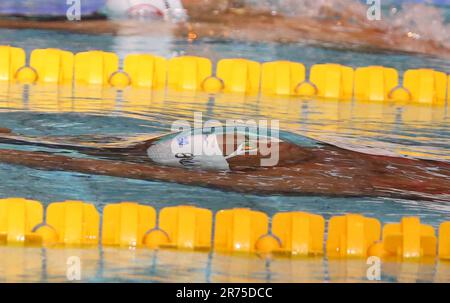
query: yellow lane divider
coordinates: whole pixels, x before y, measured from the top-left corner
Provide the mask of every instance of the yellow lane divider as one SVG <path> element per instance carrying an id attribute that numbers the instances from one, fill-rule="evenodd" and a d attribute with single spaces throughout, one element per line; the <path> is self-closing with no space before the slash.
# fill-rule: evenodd
<path id="1" fill-rule="evenodd" d="M 36 244 L 40 242 L 40 237 L 33 232 L 33 228 L 42 222 L 43 216 L 43 207 L 41 203 L 37 201 L 28 200 L 17 198 L 12 198 L 10 199 L 6 199 L 0 200 L 0 243 L 15 244 L 23 245 L 30 244 Z"/>
<path id="2" fill-rule="evenodd" d="M 176 90 L 198 91 L 202 89 L 203 82 L 207 79 L 212 76 L 212 64 L 210 60 L 205 58 L 190 56 L 184 56 L 182 57 L 176 57 L 169 60 L 167 65 L 168 73 L 167 84 L 169 88 Z"/>
<path id="3" fill-rule="evenodd" d="M 26 54 L 24 50 L 20 48 L 5 46 L 0 46 L 0 81 L 14 81 L 17 77 L 17 71 L 21 68 L 25 66 L 26 58 Z"/>
<path id="4" fill-rule="evenodd" d="M 36 72 L 35 81 L 43 83 L 72 84 L 73 78 L 74 56 L 71 52 L 54 49 L 36 49 L 31 53 L 30 60 L 30 67 Z M 22 77 L 23 69 L 18 75 Z"/>
<path id="5" fill-rule="evenodd" d="M 434 257 L 436 256 L 436 252 L 437 240 L 433 226 L 422 224 L 420 223 L 420 219 L 412 217 L 413 218 L 403 218 L 400 223 L 390 224 L 386 224 L 383 229 L 383 237 L 382 242 L 378 243 L 371 248 L 372 254 L 383 256 L 397 256 L 408 259 L 409 258 Z M 444 238 L 450 236 L 445 234 L 440 236 Z"/>
<path id="6" fill-rule="evenodd" d="M 156 212 L 153 207 L 141 205 L 134 203 L 123 202 L 125 203 L 107 205 L 104 209 L 102 231 L 102 244 L 109 246 L 136 247 L 144 246 L 144 237 L 147 231 L 152 230 L 156 225 Z"/>
<path id="7" fill-rule="evenodd" d="M 328 228 L 327 252 L 330 257 L 367 257 L 368 249 L 380 239 L 381 229 L 381 224 L 377 219 L 369 218 L 359 215 L 350 214 L 345 216 L 336 216 L 331 218 Z"/>
<path id="8" fill-rule="evenodd" d="M 36 49 L 31 52 L 29 65 L 26 61 L 26 55 L 24 49 L 8 46 L 0 46 L 0 82 L 43 83 L 107 86 L 121 88 L 130 86 L 148 89 L 163 89 L 167 88 L 182 91 L 201 91 L 211 93 L 229 93 L 249 95 L 288 96 L 314 97 L 338 100 L 353 99 L 364 101 L 383 102 L 392 101 L 433 105 L 445 105 L 450 89 L 449 76 L 444 73 L 430 69 L 415 69 L 405 71 L 401 80 L 397 69 L 380 66 L 371 66 L 355 68 L 336 64 L 316 64 L 309 69 L 309 73 L 303 64 L 289 61 L 278 61 L 262 63 L 239 58 L 231 59 L 223 59 L 218 62 L 214 75 L 212 62 L 207 58 L 191 56 L 184 56 L 167 59 L 149 54 L 131 54 L 125 57 L 121 68 L 119 57 L 115 53 L 100 51 L 90 51 L 74 54 L 70 52 L 57 49 Z"/>
<path id="9" fill-rule="evenodd" d="M 312 96 L 316 96 L 324 98 L 339 99 L 348 99 L 352 98 L 353 92 L 354 72 L 353 68 L 336 64 L 316 64 L 311 67 L 310 74 L 310 78 L 308 82 L 302 83 L 298 86 L 297 91 L 299 95 Z M 314 90 L 311 89 L 313 86 Z"/>
<path id="10" fill-rule="evenodd" d="M 190 206 L 180 206 L 166 207 L 157 212 L 153 207 L 130 202 L 111 204 L 104 207 L 102 225 L 100 229 L 100 214 L 94 205 L 79 201 L 69 201 L 52 203 L 46 207 L 46 216 L 44 221 L 44 208 L 40 202 L 18 198 L 0 199 L 0 244 L 5 245 L 84 246 L 97 245 L 123 247 L 167 248 L 189 250 L 211 250 L 230 253 L 272 253 L 276 255 L 311 256 L 321 256 L 325 254 L 330 258 L 366 258 L 370 256 L 408 260 L 435 257 L 450 259 L 450 222 L 443 222 L 439 230 L 439 241 L 432 226 L 423 224 L 415 217 L 405 217 L 398 223 L 389 223 L 382 226 L 379 220 L 355 214 L 333 216 L 328 223 L 328 234 L 325 242 L 325 221 L 322 216 L 303 212 L 284 212 L 275 214 L 271 221 L 265 213 L 244 208 L 221 210 L 214 215 L 211 210 Z"/>
<path id="11" fill-rule="evenodd" d="M 165 87 L 167 74 L 166 66 L 167 62 L 165 58 L 146 54 L 142 55 L 136 54 L 131 54 L 126 57 L 124 61 L 124 72 L 132 79 L 130 84 L 134 87 L 140 87 L 150 89 L 161 89 Z M 110 83 L 114 86 L 118 86 L 117 82 L 123 82 L 122 79 L 113 76 Z"/>

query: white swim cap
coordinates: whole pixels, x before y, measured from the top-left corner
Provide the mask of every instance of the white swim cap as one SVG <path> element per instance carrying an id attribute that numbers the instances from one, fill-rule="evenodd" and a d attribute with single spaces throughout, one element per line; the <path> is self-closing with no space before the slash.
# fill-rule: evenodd
<path id="1" fill-rule="evenodd" d="M 182 21 L 186 19 L 187 15 L 185 10 L 183 7 L 181 0 L 108 0 L 106 3 L 106 13 L 111 17 L 120 17 L 143 18 L 155 19 L 162 18 L 169 20 Z"/>
<path id="2" fill-rule="evenodd" d="M 229 170 L 229 166 L 218 143 L 217 136 L 215 133 L 209 134 L 193 134 L 190 132 L 184 132 L 173 138 L 159 141 L 148 148 L 147 153 L 151 160 L 159 164 L 176 167 L 191 168 L 196 168 L 208 170 L 221 170 L 225 171 Z"/>
<path id="3" fill-rule="evenodd" d="M 197 129 L 191 131 L 187 131 L 163 137 L 148 148 L 147 153 L 150 159 L 159 164 L 176 167 L 191 168 L 196 168 L 208 170 L 217 170 L 226 171 L 230 170 L 227 160 L 234 157 L 244 155 L 258 155 L 261 145 L 266 146 L 270 143 L 280 143 L 279 139 L 258 134 L 256 130 L 215 129 L 208 131 Z M 219 139 L 226 141 L 219 143 Z"/>

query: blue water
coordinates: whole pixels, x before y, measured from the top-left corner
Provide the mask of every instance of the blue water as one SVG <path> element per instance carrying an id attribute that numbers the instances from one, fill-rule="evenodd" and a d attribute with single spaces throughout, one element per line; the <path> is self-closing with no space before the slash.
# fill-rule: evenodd
<path id="1" fill-rule="evenodd" d="M 306 100 L 295 98 L 266 98 L 219 95 L 215 97 L 203 94 L 164 93 L 133 90 L 118 91 L 109 89 L 78 90 L 72 95 L 66 90 L 43 86 L 2 85 L 0 89 L 0 126 L 25 134 L 58 136 L 91 134 L 133 136 L 137 134 L 164 133 L 170 131 L 171 123 L 178 119 L 192 121 L 194 112 L 202 112 L 204 119 L 216 119 L 223 122 L 227 119 L 278 119 L 282 130 L 295 142 L 301 140 L 301 136 L 345 138 L 356 144 L 363 144 L 432 159 L 450 160 L 450 120 L 447 108 L 373 103 Z M 437 203 L 385 198 L 351 198 L 264 196 L 236 193 L 167 183 L 132 180 L 67 172 L 42 171 L 16 166 L 0 164 L 0 197 L 20 196 L 39 200 L 46 204 L 50 202 L 77 199 L 95 203 L 100 212 L 106 203 L 133 201 L 151 205 L 158 209 L 171 205 L 190 204 L 215 210 L 237 207 L 249 207 L 272 215 L 277 212 L 297 210 L 320 214 L 328 220 L 330 216 L 352 212 L 375 217 L 384 222 L 396 222 L 405 216 L 420 216 L 423 222 L 438 227 L 441 222 L 450 220 L 450 202 Z M 4 248 L 0 249 L 0 281 L 64 281 L 63 265 L 52 265 L 71 254 L 81 255 L 89 266 L 84 277 L 86 281 L 353 281 L 364 281 L 365 261 L 327 262 L 323 260 L 287 259 L 268 261 L 253 257 L 234 257 L 212 254 L 165 251 L 157 252 L 142 250 L 133 251 L 112 249 L 98 250 L 54 250 Z M 91 49 L 99 49 L 116 52 L 122 57 L 127 53 L 147 52 L 168 57 L 175 55 L 189 54 L 208 57 L 215 61 L 227 57 L 244 57 L 262 62 L 281 59 L 303 62 L 307 65 L 324 62 L 334 62 L 354 66 L 377 64 L 391 66 L 403 71 L 409 68 L 430 67 L 450 73 L 450 62 L 445 59 L 414 55 L 360 51 L 305 44 L 250 43 L 231 41 L 202 40 L 192 43 L 177 39 L 154 36 L 120 36 L 61 33 L 35 30 L 0 30 L 0 44 L 12 44 L 29 50 L 46 47 L 58 47 L 76 52 Z M 408 265 L 386 264 L 384 281 L 437 281 L 450 277 L 447 265 L 441 263 Z M 7 264 L 21 264 L 14 267 Z M 430 275 L 419 274 L 425 271 Z"/>
<path id="2" fill-rule="evenodd" d="M 78 34 L 63 32 L 51 32 L 40 30 L 14 30 L 0 29 L 1 44 L 12 45 L 23 48 L 29 52 L 37 48 L 62 48 L 76 52 L 99 49 L 118 53 L 122 58 L 128 53 L 150 53 L 166 57 L 181 55 L 193 55 L 207 57 L 214 61 L 224 58 L 230 58 L 239 57 L 264 62 L 282 59 L 300 62 L 308 66 L 318 63 L 338 63 L 355 67 L 371 65 L 380 65 L 396 68 L 400 71 L 413 68 L 433 68 L 450 74 L 450 60 L 423 55 L 412 55 L 376 51 L 344 49 L 331 45 L 313 45 L 305 43 L 260 43 L 225 40 L 203 39 L 190 43 L 184 40 L 155 35 L 137 36 L 121 36 Z M 16 39 L 19 34 L 20 39 Z M 63 46 L 60 41 L 64 41 Z"/>

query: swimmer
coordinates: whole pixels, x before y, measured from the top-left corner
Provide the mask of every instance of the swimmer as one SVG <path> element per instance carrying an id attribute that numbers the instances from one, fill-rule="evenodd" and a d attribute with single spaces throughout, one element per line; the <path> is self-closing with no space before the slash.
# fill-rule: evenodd
<path id="1" fill-rule="evenodd" d="M 208 130 L 189 130 L 156 137 L 143 136 L 134 138 L 108 138 L 91 136 L 86 138 L 29 137 L 16 134 L 7 129 L 0 129 L 0 143 L 10 145 L 27 146 L 29 150 L 7 149 L 0 149 L 0 162 L 10 164 L 45 170 L 67 171 L 153 181 L 173 182 L 188 185 L 200 186 L 244 193 L 263 194 L 389 197 L 450 202 L 450 163 L 430 160 L 424 160 L 379 153 L 375 154 L 353 151 L 304 137 L 299 144 L 263 135 L 255 131 L 219 130 L 212 128 Z M 263 162 L 275 156 L 276 161 L 267 165 Z M 195 152 L 196 146 L 202 146 L 200 153 Z"/>
<path id="2" fill-rule="evenodd" d="M 141 40 L 144 35 L 173 36 L 183 39 L 200 38 L 225 39 L 235 39 L 250 42 L 303 42 L 311 44 L 328 45 L 332 44 L 342 47 L 356 49 L 365 49 L 426 54 L 448 58 L 450 51 L 449 26 L 442 12 L 438 8 L 422 3 L 410 3 L 402 9 L 393 6 L 390 13 L 383 13 L 382 20 L 372 21 L 367 18 L 368 6 L 360 1 L 341 0 L 317 1 L 313 0 L 289 1 L 278 0 L 269 5 L 267 1 L 260 1 L 226 0 L 109 0 L 106 5 L 111 14 L 111 20 L 88 20 L 83 18 L 81 22 L 68 22 L 64 20 L 52 22 L 44 22 L 33 20 L 0 19 L 0 28 L 27 28 L 70 31 L 97 34 L 109 34 L 121 36 L 137 35 Z M 116 15 L 132 16 L 131 20 L 116 19 Z M 182 22 L 163 22 L 164 19 Z M 141 22 L 143 18 L 152 22 Z M 428 20 L 435 20 L 432 25 Z"/>

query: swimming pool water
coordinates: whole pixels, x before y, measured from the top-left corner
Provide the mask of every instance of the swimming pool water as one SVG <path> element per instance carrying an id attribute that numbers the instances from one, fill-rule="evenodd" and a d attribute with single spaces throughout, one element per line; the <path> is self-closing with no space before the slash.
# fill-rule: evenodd
<path id="1" fill-rule="evenodd" d="M 171 123 L 179 119 L 193 121 L 193 112 L 202 112 L 204 120 L 215 119 L 223 122 L 228 119 L 278 119 L 283 133 L 295 142 L 305 136 L 338 140 L 342 138 L 353 144 L 379 147 L 400 153 L 441 160 L 450 160 L 450 133 L 448 109 L 443 107 L 330 101 L 220 95 L 152 92 L 127 89 L 120 91 L 109 89 L 75 90 L 72 95 L 69 89 L 45 86 L 1 85 L 0 90 L 0 127 L 9 127 L 15 132 L 31 135 L 70 136 L 91 134 L 133 136 L 144 133 L 165 133 L 170 131 Z M 375 217 L 384 222 L 396 222 L 405 216 L 419 216 L 424 223 L 438 227 L 440 223 L 450 219 L 450 202 L 415 201 L 386 198 L 354 198 L 266 196 L 226 192 L 210 189 L 158 182 L 141 181 L 68 172 L 42 171 L 16 166 L 0 164 L 0 197 L 20 196 L 39 200 L 45 203 L 74 199 L 95 203 L 99 210 L 107 203 L 133 201 L 151 205 L 158 209 L 171 205 L 190 204 L 215 210 L 237 207 L 249 207 L 272 215 L 277 212 L 297 210 L 320 214 L 328 220 L 331 216 L 351 212 Z M 68 255 L 80 255 L 86 267 L 84 277 L 86 281 L 283 281 L 365 281 L 366 261 L 329 261 L 322 259 L 279 259 L 268 261 L 261 258 L 190 252 L 109 249 L 48 249 L 0 247 L 0 281 L 65 281 L 62 263 Z M 298 44 L 256 43 L 204 40 L 189 43 L 181 40 L 151 36 L 141 37 L 129 37 L 102 35 L 87 35 L 29 30 L 0 30 L 0 44 L 12 44 L 29 50 L 46 47 L 58 47 L 76 52 L 94 48 L 117 52 L 122 58 L 127 53 L 148 52 L 167 57 L 174 55 L 186 54 L 204 56 L 216 60 L 227 57 L 243 57 L 263 62 L 272 60 L 285 59 L 302 62 L 308 65 L 329 61 L 354 66 L 377 64 L 394 67 L 401 71 L 411 68 L 430 67 L 450 73 L 450 64 L 448 60 L 423 56 L 336 49 L 325 46 Z M 389 263 L 384 265 L 383 277 L 384 281 L 426 281 L 449 280 L 450 272 L 447 264 Z"/>

